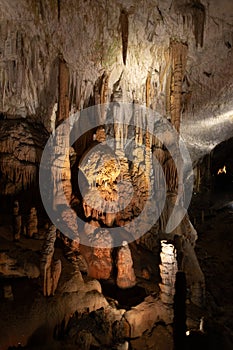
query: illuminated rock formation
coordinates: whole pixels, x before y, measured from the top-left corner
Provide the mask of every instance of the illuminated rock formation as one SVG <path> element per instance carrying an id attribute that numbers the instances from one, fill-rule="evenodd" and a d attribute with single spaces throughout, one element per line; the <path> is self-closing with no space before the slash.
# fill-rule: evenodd
<path id="1" fill-rule="evenodd" d="M 88 234 L 89 243 L 92 247 L 89 249 L 87 254 L 85 254 L 85 258 L 87 262 L 88 268 L 88 276 L 99 279 L 107 279 L 110 277 L 112 269 L 112 255 L 111 257 L 112 248 L 108 248 L 113 246 L 112 238 L 107 229 L 98 229 L 92 234 Z"/>
<path id="2" fill-rule="evenodd" d="M 117 254 L 117 278 L 116 282 L 118 286 L 119 287 L 123 289 L 128 288 L 135 286 L 136 282 L 136 278 L 133 267 L 133 262 L 130 249 L 127 243 L 127 242 L 124 241 Z"/>
<path id="3" fill-rule="evenodd" d="M 160 273 L 162 281 L 159 285 L 161 290 L 160 295 L 161 300 L 166 304 L 168 304 L 173 305 L 175 292 L 175 286 L 176 274 L 178 270 L 176 256 L 176 252 L 173 244 L 169 243 L 165 241 L 161 241 L 161 251 L 160 255 L 161 259 L 161 263 L 159 267 L 160 269 Z"/>
<path id="4" fill-rule="evenodd" d="M 100 308 L 94 315 L 103 328 L 102 334 L 96 339 L 94 329 L 78 329 L 73 345 L 81 347 L 102 347 L 132 348 L 140 336 L 139 349 L 164 346 L 162 340 L 168 338 L 168 349 L 172 348 L 171 326 L 173 319 L 174 278 L 178 269 L 185 275 L 187 283 L 187 304 L 202 309 L 205 301 L 205 280 L 194 250 L 198 234 L 191 223 L 184 203 L 187 199 L 184 192 L 191 182 L 192 169 L 185 169 L 186 156 L 180 156 L 179 151 L 182 147 L 181 136 L 190 153 L 195 172 L 197 193 L 201 190 L 201 158 L 206 155 L 219 143 L 232 137 L 233 83 L 232 2 L 228 0 L 218 1 L 196 0 L 171 0 L 61 1 L 0 0 L 0 192 L 4 209 L 16 200 L 12 220 L 13 234 L 6 224 L 1 231 L 0 273 L 3 278 L 24 277 L 38 278 L 41 270 L 43 296 L 54 296 L 50 305 L 47 299 L 40 301 L 43 310 L 42 321 L 48 320 L 52 330 L 77 311 L 82 313 Z M 47 188 L 46 197 L 55 216 L 54 224 L 61 224 L 58 244 L 55 248 L 56 228 L 52 225 L 47 234 L 38 232 L 38 227 L 44 227 L 45 218 L 38 193 L 38 170 L 43 149 L 50 135 L 51 153 L 46 156 L 48 175 L 39 186 Z M 142 288 L 147 294 L 157 293 L 126 312 L 115 308 L 117 301 L 107 302 L 102 295 L 101 284 L 93 279 L 106 280 L 101 283 L 112 283 L 112 288 L 126 294 L 131 287 Z M 79 116 L 89 107 L 98 106 L 91 116 L 90 128 L 71 145 L 69 136 L 82 133 L 86 119 L 72 123 L 75 112 Z M 35 321 L 35 326 L 19 325 L 19 335 L 26 333 L 28 338 L 42 325 Z M 32 207 L 29 220 L 25 220 L 29 240 L 20 236 L 24 219 Z M 70 279 L 62 276 L 61 260 L 66 266 L 65 272 L 72 270 Z M 29 318 L 36 319 L 39 306 L 33 305 Z M 144 265 L 141 262 L 147 253 L 155 259 Z M 35 260 L 42 251 L 40 271 Z M 210 155 L 205 164 L 206 172 L 210 173 Z M 21 197 L 26 199 L 26 192 L 33 203 L 21 202 Z M 42 250 L 40 244 L 43 235 L 46 241 Z M 8 335 L 11 340 L 11 327 L 7 324 Z M 224 164 L 219 164 L 218 170 L 224 171 Z M 119 235 L 111 235 L 113 227 Z M 82 315 L 76 317 L 78 325 Z M 51 312 L 46 315 L 46 305 Z M 60 254 L 59 261 L 53 258 Z M 77 215 L 83 220 L 77 222 Z M 65 280 L 68 284 L 59 286 Z M 114 326 L 117 335 L 114 340 Z M 7 340 L 5 348 L 11 345 Z M 37 251 L 33 253 L 28 246 Z M 161 280 L 159 285 L 159 268 Z"/>

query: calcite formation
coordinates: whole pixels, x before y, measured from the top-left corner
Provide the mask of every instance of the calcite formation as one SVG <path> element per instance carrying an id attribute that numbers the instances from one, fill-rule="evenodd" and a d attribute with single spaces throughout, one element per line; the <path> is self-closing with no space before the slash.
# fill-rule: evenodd
<path id="1" fill-rule="evenodd" d="M 17 201 L 14 202 L 13 213 L 13 236 L 16 241 L 20 239 L 21 232 L 22 226 L 22 218 L 19 212 L 20 208 L 19 207 L 19 202 Z"/>
<path id="2" fill-rule="evenodd" d="M 52 225 L 49 229 L 43 248 L 40 266 L 42 283 L 42 287 L 44 296 L 49 296 L 54 294 L 55 293 L 60 276 L 61 272 L 61 262 L 60 260 L 54 261 L 53 257 L 54 253 L 54 245 L 56 238 L 56 227 Z"/>
<path id="3" fill-rule="evenodd" d="M 24 119 L 18 119 L 0 120 L 0 167 L 1 171 L 0 188 L 1 194 L 8 195 L 16 194 L 25 189 L 25 190 L 36 183 L 36 180 L 38 176 L 38 165 L 40 161 L 43 148 L 48 138 L 48 133 L 41 123 L 34 122 L 36 123 L 31 123 Z"/>
<path id="4" fill-rule="evenodd" d="M 194 165 L 220 142 L 232 136 L 233 85 L 232 56 L 232 5 L 230 1 L 185 0 L 93 1 L 31 1 L 25 0 L 13 1 L 0 0 L 0 194 L 14 196 L 38 186 L 38 169 L 45 144 L 51 135 L 46 165 L 50 175 L 39 184 L 47 189 L 46 195 L 52 211 L 58 214 L 45 236 L 39 271 L 37 266 L 16 258 L 15 252 L 2 251 L 0 255 L 0 276 L 41 277 L 44 296 L 53 296 L 58 289 L 62 271 L 61 260 L 54 260 L 57 225 L 63 221 L 60 237 L 68 251 L 66 256 L 76 270 L 71 279 L 60 290 L 65 300 L 60 309 L 55 303 L 49 306 L 52 329 L 59 320 L 53 315 L 59 310 L 65 319 L 78 310 L 83 314 L 87 307 L 93 310 L 103 307 L 104 311 L 98 311 L 95 315 L 108 329 L 108 345 L 112 343 L 115 331 L 118 348 L 127 348 L 129 339 L 145 336 L 145 332 L 170 335 L 169 327 L 173 321 L 173 305 L 175 290 L 175 277 L 178 270 L 186 277 L 188 291 L 187 300 L 199 308 L 203 307 L 205 299 L 205 280 L 194 251 L 197 234 L 184 207 L 185 198 L 183 191 L 192 175 L 191 168 L 185 172 L 185 159 L 179 155 L 181 135 L 190 152 Z M 111 280 L 121 289 L 129 289 L 139 283 L 129 241 L 134 242 L 133 251 L 143 247 L 156 257 L 160 254 L 161 262 L 159 266 L 161 278 L 159 295 L 148 297 L 133 309 L 125 311 L 112 309 L 101 294 L 100 284 L 96 281 L 84 282 L 80 269 L 90 279 Z M 70 123 L 69 117 L 94 105 L 98 105 L 92 117 L 96 119 L 97 126 L 91 127 L 71 145 L 71 135 L 82 132 L 82 122 Z M 13 213 L 13 237 L 17 242 L 18 254 L 22 253 L 20 236 L 22 229 L 21 204 L 15 201 Z M 99 346 L 104 337 L 96 340 L 91 329 L 78 329 L 76 345 L 88 347 Z M 33 203 L 26 226 L 29 238 L 38 237 L 37 205 Z M 144 268 L 139 272 L 144 284 L 153 281 L 152 269 Z M 200 189 L 200 165 L 196 169 L 196 189 Z M 6 298 L 12 299 L 10 287 L 6 285 L 4 290 Z M 35 322 L 36 326 L 27 330 L 29 336 L 41 325 Z M 118 228 L 119 235 L 112 237 L 110 228 Z M 77 221 L 77 214 L 85 221 L 80 225 Z M 36 319 L 33 307 L 30 317 Z M 161 239 L 168 232 L 169 240 Z M 45 311 L 41 320 L 48 319 Z M 123 108 L 121 102 L 129 103 Z M 178 226 L 176 218 L 181 218 Z M 147 106 L 149 110 L 138 106 Z M 21 328 L 18 334 L 24 334 Z"/>
<path id="5" fill-rule="evenodd" d="M 160 297 L 162 301 L 166 304 L 174 305 L 172 304 L 174 303 L 175 287 L 176 274 L 178 270 L 178 269 L 176 257 L 176 252 L 173 244 L 169 243 L 165 241 L 161 241 L 161 251 L 160 255 L 161 259 L 160 269 L 160 273 L 162 281 L 160 284 Z"/>
<path id="6" fill-rule="evenodd" d="M 122 245 L 123 246 L 119 248 L 119 250 L 117 254 L 117 278 L 116 282 L 118 286 L 119 287 L 124 289 L 133 287 L 136 283 L 136 278 L 133 266 L 133 262 L 130 249 L 127 243 L 128 242 L 123 241 Z"/>
<path id="7" fill-rule="evenodd" d="M 89 245 L 92 246 L 89 250 L 87 254 L 85 254 L 85 258 L 87 262 L 88 268 L 88 276 L 99 279 L 109 279 L 112 271 L 113 262 L 112 261 L 112 247 L 113 245 L 112 238 L 107 229 L 99 229 L 97 228 L 93 234 L 89 234 L 88 237 L 89 241 Z"/>
<path id="8" fill-rule="evenodd" d="M 36 208 L 32 207 L 34 208 L 31 208 L 30 213 L 28 217 L 27 228 L 27 235 L 30 237 L 34 236 L 33 235 L 38 233 L 38 221 Z"/>

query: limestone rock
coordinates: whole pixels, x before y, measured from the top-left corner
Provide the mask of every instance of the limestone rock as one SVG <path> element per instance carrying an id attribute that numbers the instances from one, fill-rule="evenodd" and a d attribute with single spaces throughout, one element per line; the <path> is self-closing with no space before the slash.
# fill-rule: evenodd
<path id="1" fill-rule="evenodd" d="M 108 248 L 112 246 L 112 239 L 107 229 L 97 229 L 93 235 L 89 235 L 89 244 L 93 247 L 89 249 L 89 250 L 85 256 L 86 261 L 88 266 L 88 276 L 98 279 L 109 279 L 112 269 L 112 255 L 111 257 L 112 248 Z"/>
<path id="2" fill-rule="evenodd" d="M 42 254 L 40 267 L 43 286 L 43 292 L 44 296 L 47 296 L 54 295 L 60 277 L 61 271 L 61 261 L 59 260 L 55 262 L 53 259 L 54 249 L 54 245 L 56 238 L 56 228 L 53 224 L 49 229 L 44 245 L 42 249 Z"/>
<path id="3" fill-rule="evenodd" d="M 31 252 L 27 250 L 22 250 L 18 247 L 17 251 L 3 252 L 0 253 L 0 275 L 4 277 L 21 277 L 38 278 L 40 274 L 39 266 L 37 266 L 36 262 L 36 258 L 34 255 L 32 256 Z"/>
<path id="4" fill-rule="evenodd" d="M 146 331 L 140 338 L 133 340 L 130 341 L 131 345 L 135 350 L 148 349 L 155 349 L 155 345 L 157 350 L 174 350 L 172 329 L 169 329 L 169 326 L 165 326 L 159 325 L 155 327 L 154 327 L 152 331 Z"/>
<path id="5" fill-rule="evenodd" d="M 175 286 L 176 274 L 178 270 L 177 262 L 176 257 L 176 253 L 174 245 L 162 239 L 161 244 L 161 251 L 160 255 L 161 261 L 161 265 L 159 265 L 160 269 L 160 273 L 162 282 L 159 284 L 161 292 L 160 295 L 161 300 L 166 304 L 170 304 L 172 305 L 174 301 L 175 290 Z"/>
<path id="6" fill-rule="evenodd" d="M 117 256 L 117 282 L 116 280 L 118 287 L 119 287 L 123 289 L 132 287 L 136 285 L 136 278 L 135 273 L 133 267 L 133 262 L 130 249 L 126 241 L 124 241 L 122 245 L 119 249 Z"/>
<path id="7" fill-rule="evenodd" d="M 155 323 L 162 322 L 166 324 L 171 324 L 173 320 L 173 312 L 171 308 L 166 306 L 160 301 L 151 296 L 146 298 L 143 302 L 130 310 L 126 312 L 124 316 L 130 326 L 130 337 L 133 338 L 140 337 L 146 330 L 150 330 L 154 327 Z"/>
<path id="8" fill-rule="evenodd" d="M 24 119 L 20 119 L 16 120 L 0 120 L 0 169 L 2 174 L 0 182 L 0 192 L 3 194 L 13 195 L 30 186 L 35 183 L 37 171 L 43 148 L 48 138 L 48 134 L 42 124 L 35 123 L 31 124 Z"/>
<path id="9" fill-rule="evenodd" d="M 14 202 L 13 213 L 13 236 L 16 241 L 20 239 L 21 232 L 22 228 L 22 218 L 20 214 L 19 216 L 19 202 L 17 201 Z"/>
<path id="10" fill-rule="evenodd" d="M 32 207 L 34 208 L 31 208 L 30 213 L 28 218 L 27 229 L 27 234 L 29 237 L 33 237 L 33 235 L 38 233 L 38 221 L 36 208 Z"/>

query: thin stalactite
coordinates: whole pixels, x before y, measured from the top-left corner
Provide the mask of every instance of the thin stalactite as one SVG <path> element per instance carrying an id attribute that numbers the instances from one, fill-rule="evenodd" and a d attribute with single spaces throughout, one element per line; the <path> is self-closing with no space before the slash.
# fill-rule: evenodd
<path id="1" fill-rule="evenodd" d="M 201 45 L 199 46 L 203 47 L 204 36 L 204 32 L 205 18 L 206 17 L 205 10 L 205 6 L 198 1 L 196 1 L 192 4 L 191 9 L 192 17 L 194 29 L 194 34 L 196 42 L 196 46 Z"/>
<path id="2" fill-rule="evenodd" d="M 125 66 L 126 64 L 127 57 L 128 41 L 128 32 L 129 28 L 128 13 L 125 9 L 122 9 L 121 12 L 120 17 L 120 21 L 122 40 L 122 52 L 123 62 Z"/>
<path id="3" fill-rule="evenodd" d="M 58 21 L 60 21 L 61 9 L 61 0 L 57 0 L 57 11 Z"/>
<path id="4" fill-rule="evenodd" d="M 147 76 L 146 83 L 146 106 L 148 107 L 150 106 L 150 102 L 151 88 L 151 74 L 149 71 Z"/>

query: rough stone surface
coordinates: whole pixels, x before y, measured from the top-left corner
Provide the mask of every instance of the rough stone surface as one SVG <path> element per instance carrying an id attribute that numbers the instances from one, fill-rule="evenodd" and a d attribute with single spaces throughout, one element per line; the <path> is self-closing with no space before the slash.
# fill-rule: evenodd
<path id="1" fill-rule="evenodd" d="M 38 221 L 36 208 L 31 208 L 30 213 L 28 218 L 27 229 L 27 235 L 30 237 L 34 236 L 33 235 L 38 233 Z"/>
<path id="2" fill-rule="evenodd" d="M 36 257 L 31 255 L 30 251 L 19 249 L 16 250 L 18 251 L 5 252 L 1 252 L 0 255 L 0 275 L 4 277 L 21 277 L 38 278 L 40 274 L 39 265 L 37 261 L 36 262 Z"/>
<path id="3" fill-rule="evenodd" d="M 0 169 L 2 175 L 0 181 L 0 193 L 10 195 L 15 194 L 35 183 L 37 176 L 37 168 L 41 157 L 42 151 L 48 137 L 48 133 L 41 123 L 29 122 L 25 119 L 0 120 Z"/>
<path id="4" fill-rule="evenodd" d="M 165 306 L 162 302 L 157 299 L 155 299 L 151 296 L 145 299 L 145 301 L 130 310 L 126 312 L 124 316 L 130 326 L 130 337 L 133 338 L 140 337 L 147 330 L 151 330 L 155 324 L 155 323 L 162 322 L 166 324 L 171 324 L 173 320 L 173 312 L 170 308 Z"/>
<path id="5" fill-rule="evenodd" d="M 176 273 L 178 270 L 177 262 L 176 257 L 176 252 L 173 244 L 169 243 L 165 241 L 161 241 L 161 251 L 160 255 L 161 261 L 160 269 L 160 273 L 162 281 L 159 285 L 161 290 L 160 295 L 161 300 L 166 304 L 170 304 L 173 305 L 175 292 L 175 287 Z"/>
<path id="6" fill-rule="evenodd" d="M 52 225 L 49 229 L 44 245 L 42 249 L 42 254 L 40 266 L 41 272 L 42 284 L 43 292 L 44 296 L 47 296 L 54 295 L 60 276 L 61 272 L 61 262 L 60 260 L 56 261 L 53 260 L 54 250 L 54 246 L 56 238 L 56 227 Z"/>
<path id="7" fill-rule="evenodd" d="M 134 90 L 134 99 L 143 102 L 147 98 L 144 94 L 148 71 L 152 72 L 150 82 L 151 106 L 164 115 L 169 97 L 173 51 L 170 47 L 170 43 L 176 41 L 187 45 L 186 68 L 182 86 L 179 90 L 182 92 L 181 109 L 183 117 L 181 131 L 192 149 L 192 153 L 195 159 L 202 153 L 209 152 L 212 147 L 232 134 L 230 119 L 232 95 L 232 73 L 231 66 L 232 56 L 231 43 L 232 3 L 226 0 L 220 2 L 215 0 L 208 3 L 204 0 L 199 7 L 189 1 L 142 1 L 116 1 L 106 4 L 102 1 L 95 4 L 83 1 L 79 2 L 73 1 L 61 5 L 58 20 L 58 8 L 53 2 L 45 1 L 41 5 L 29 3 L 25 0 L 18 2 L 14 1 L 10 4 L 5 0 L 1 0 L 2 9 L 1 32 L 1 45 L 2 49 L 1 64 L 2 87 L 1 110 L 5 116 L 28 116 L 39 115 L 41 120 L 50 128 L 56 99 L 58 65 L 57 52 L 61 52 L 67 63 L 70 74 L 72 88 L 69 95 L 74 108 L 82 108 L 89 98 L 97 80 L 106 72 L 103 83 L 107 83 L 110 91 L 124 69 L 125 88 L 123 93 L 127 99 L 132 99 L 132 90 Z M 128 42 L 124 65 L 122 53 L 122 30 L 126 30 L 125 25 L 118 31 L 122 6 L 128 14 L 126 17 L 128 22 L 126 39 L 124 43 Z"/>
<path id="8" fill-rule="evenodd" d="M 93 278 L 102 279 L 107 279 L 110 277 L 112 269 L 112 254 L 111 256 L 112 249 L 107 247 L 112 245 L 112 239 L 107 229 L 97 229 L 94 234 L 88 236 L 90 245 L 93 246 L 86 250 L 84 256 L 86 260 L 88 268 L 88 275 Z"/>
<path id="9" fill-rule="evenodd" d="M 127 242 L 124 241 L 117 254 L 117 280 L 116 282 L 118 286 L 119 287 L 123 289 L 128 288 L 135 286 L 136 282 L 136 278 L 135 273 L 133 267 L 133 262 L 130 249 L 127 243 Z"/>

